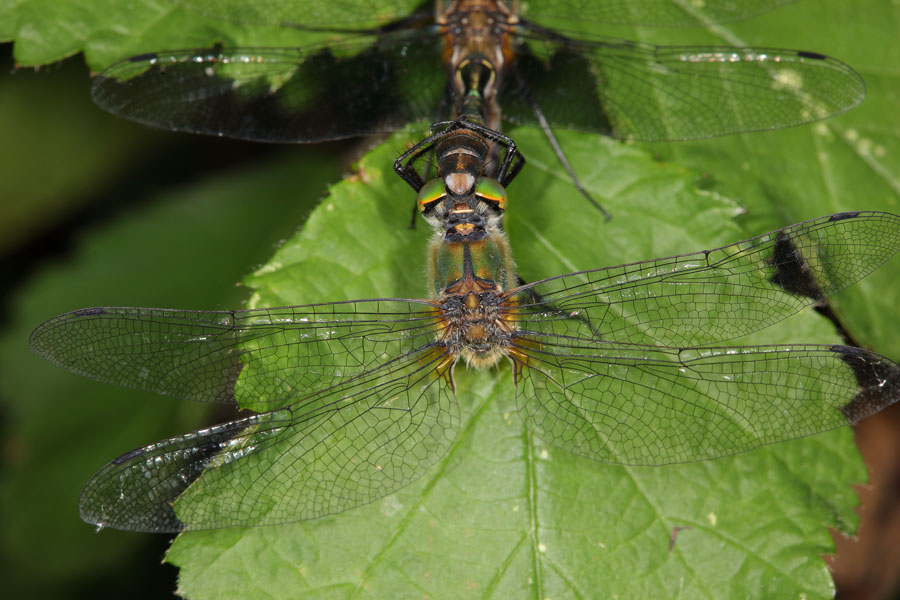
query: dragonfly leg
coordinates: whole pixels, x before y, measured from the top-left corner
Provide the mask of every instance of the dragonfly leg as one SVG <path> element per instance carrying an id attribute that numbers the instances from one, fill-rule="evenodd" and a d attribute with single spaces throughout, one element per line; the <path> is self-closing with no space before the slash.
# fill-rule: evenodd
<path id="1" fill-rule="evenodd" d="M 514 140 L 498 131 L 491 129 L 462 117 L 455 122 L 447 129 L 468 129 L 480 134 L 501 146 L 505 149 L 505 154 L 496 178 L 504 187 L 508 186 L 525 164 L 525 158 L 518 150 Z"/>
<path id="2" fill-rule="evenodd" d="M 418 205 L 415 200 L 412 205 L 411 219 L 409 229 L 414 230 L 416 229 L 416 225 L 418 213 Z"/>
<path id="3" fill-rule="evenodd" d="M 575 173 L 551 129 L 545 115 L 525 84 L 520 78 L 521 87 L 520 92 L 528 105 L 531 107 L 540 126 L 552 147 L 558 159 L 570 177 L 573 184 L 582 196 L 588 200 L 594 207 L 598 209 L 607 221 L 612 220 L 612 215 L 596 200 L 591 195 L 583 186 Z"/>
<path id="4" fill-rule="evenodd" d="M 399 176 L 417 192 L 421 189 L 425 182 L 422 178 L 412 167 L 412 163 L 424 152 L 428 151 L 436 136 L 432 135 L 416 144 L 406 151 L 395 161 L 394 166 L 395 173 Z M 422 148 L 427 145 L 430 147 Z"/>
<path id="5" fill-rule="evenodd" d="M 540 307 L 547 312 L 560 314 L 564 312 L 553 303 L 549 301 L 541 294 L 533 288 L 528 290 L 529 304 Z M 599 340 L 603 339 L 598 328 L 593 325 L 588 317 L 580 313 L 568 316 L 584 324 L 592 333 L 595 338 Z M 518 274 L 516 275 L 518 286 L 525 286 L 529 283 Z"/>

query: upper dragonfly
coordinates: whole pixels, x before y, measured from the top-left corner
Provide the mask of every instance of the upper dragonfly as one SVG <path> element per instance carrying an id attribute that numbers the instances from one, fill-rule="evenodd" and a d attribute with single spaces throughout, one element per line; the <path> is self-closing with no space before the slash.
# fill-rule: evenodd
<path id="1" fill-rule="evenodd" d="M 657 25 L 686 25 L 736 21 L 785 3 L 790 0 L 707 1 L 699 8 L 669 0 L 557 0 L 522 3 L 506 0 L 437 0 L 417 10 L 412 0 L 371 2 L 284 0 L 259 4 L 240 0 L 176 0 L 187 7 L 222 19 L 335 33 L 328 42 L 305 46 L 162 51 L 131 57 L 110 67 L 94 80 L 92 96 L 99 105 L 117 115 L 162 128 L 270 142 L 310 142 L 391 131 L 413 120 L 452 120 L 472 112 L 490 129 L 501 130 L 501 117 L 515 123 L 539 123 L 549 135 L 551 126 L 599 133 L 627 140 L 686 140 L 793 126 L 838 114 L 860 104 L 866 91 L 861 77 L 845 63 L 814 52 L 723 46 L 657 46 L 578 33 L 569 35 L 550 26 L 580 26 L 589 21 Z M 480 98 L 472 106 L 472 91 Z"/>

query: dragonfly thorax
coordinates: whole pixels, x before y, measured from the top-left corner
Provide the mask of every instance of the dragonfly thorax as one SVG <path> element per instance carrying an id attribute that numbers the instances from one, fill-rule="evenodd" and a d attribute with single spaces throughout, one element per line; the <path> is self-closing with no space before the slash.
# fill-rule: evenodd
<path id="1" fill-rule="evenodd" d="M 441 303 L 444 325 L 441 341 L 452 355 L 462 357 L 470 367 L 488 368 L 494 365 L 506 354 L 513 331 L 502 317 L 500 296 L 495 289 L 483 289 L 492 286 L 482 283 L 475 286 L 479 291 L 474 290 L 463 293 L 453 293 L 445 296 Z"/>
<path id="2" fill-rule="evenodd" d="M 501 295 L 515 285 L 515 266 L 506 236 L 500 228 L 478 223 L 479 215 L 475 213 L 463 213 L 447 218 L 444 232 L 437 231 L 429 248 L 428 272 L 435 298 L 441 305 L 444 325 L 439 338 L 455 356 L 462 356 L 474 366 L 490 366 L 504 353 L 512 330 L 500 317 Z"/>

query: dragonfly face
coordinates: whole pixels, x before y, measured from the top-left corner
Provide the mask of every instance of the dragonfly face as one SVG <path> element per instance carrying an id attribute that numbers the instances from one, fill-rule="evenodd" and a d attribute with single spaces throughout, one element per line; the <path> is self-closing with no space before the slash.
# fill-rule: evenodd
<path id="1" fill-rule="evenodd" d="M 440 140 L 437 144 L 435 150 L 438 172 L 440 173 L 447 191 L 453 196 L 461 196 L 472 193 L 476 181 L 480 175 L 484 174 L 484 167 L 490 152 L 490 143 L 482 136 L 472 131 L 465 129 L 460 129 L 451 135 Z"/>

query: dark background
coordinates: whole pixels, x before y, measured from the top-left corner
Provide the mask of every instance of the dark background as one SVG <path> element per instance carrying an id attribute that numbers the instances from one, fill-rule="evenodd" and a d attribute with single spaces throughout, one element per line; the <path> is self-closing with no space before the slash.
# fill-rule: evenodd
<path id="1" fill-rule="evenodd" d="M 277 245 L 297 228 L 358 151 L 352 142 L 299 146 L 276 146 L 153 131 L 112 117 L 93 105 L 89 97 L 90 77 L 81 55 L 40 70 L 14 68 L 10 44 L 0 45 L 0 280 L 4 292 L 0 298 L 0 500 L 4 521 L 0 543 L 0 596 L 7 598 L 69 598 L 170 597 L 176 586 L 176 568 L 160 564 L 171 537 L 106 531 L 100 536 L 78 518 L 77 501 L 80 488 L 103 461 L 128 448 L 223 417 L 198 406 L 89 382 L 59 370 L 48 371 L 27 349 L 28 334 L 40 321 L 59 313 L 91 305 L 151 305 L 191 308 L 235 308 L 245 300 L 249 292 L 236 286 L 242 276 L 267 260 Z M 283 186 L 284 172 L 296 172 L 294 187 Z"/>

